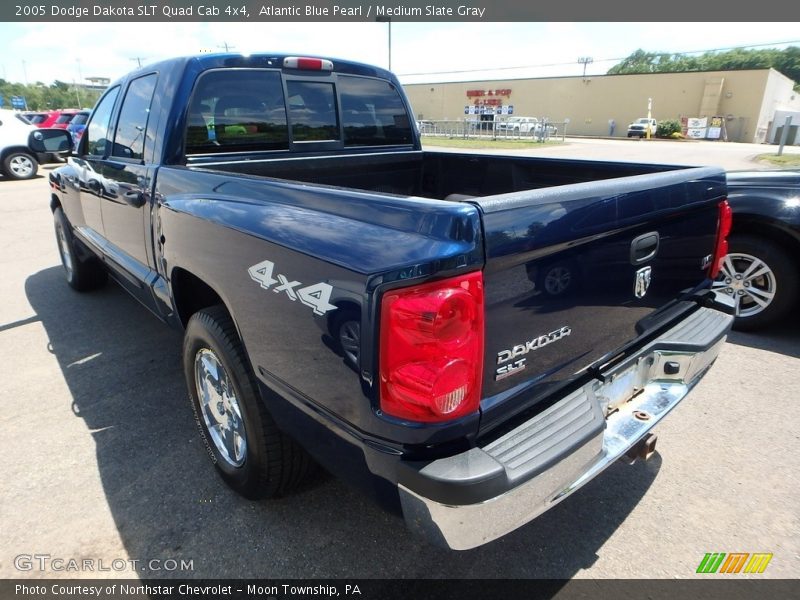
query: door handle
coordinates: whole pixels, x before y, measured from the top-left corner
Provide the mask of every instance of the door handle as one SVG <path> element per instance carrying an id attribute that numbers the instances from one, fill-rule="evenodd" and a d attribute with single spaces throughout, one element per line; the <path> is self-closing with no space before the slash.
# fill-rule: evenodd
<path id="1" fill-rule="evenodd" d="M 122 195 L 124 202 L 135 208 L 142 207 L 145 203 L 145 199 L 144 195 L 141 191 L 133 190 L 127 192 Z"/>
<path id="2" fill-rule="evenodd" d="M 660 238 L 658 232 L 649 232 L 636 237 L 631 243 L 630 258 L 631 264 L 637 265 L 652 259 L 656 254 L 659 248 Z"/>

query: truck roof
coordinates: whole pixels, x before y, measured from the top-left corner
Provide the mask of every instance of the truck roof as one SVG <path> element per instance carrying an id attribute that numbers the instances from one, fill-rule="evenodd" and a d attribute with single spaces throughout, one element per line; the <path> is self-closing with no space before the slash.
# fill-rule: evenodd
<path id="1" fill-rule="evenodd" d="M 260 52 L 251 54 L 231 53 L 208 53 L 172 58 L 142 66 L 111 83 L 109 87 L 116 85 L 125 80 L 146 73 L 172 71 L 180 72 L 190 67 L 198 71 L 219 68 L 272 68 L 283 69 L 284 58 L 295 57 L 321 59 L 333 62 L 333 72 L 375 77 L 392 80 L 399 85 L 399 83 L 391 72 L 382 68 L 352 61 L 303 53 L 278 53 Z"/>

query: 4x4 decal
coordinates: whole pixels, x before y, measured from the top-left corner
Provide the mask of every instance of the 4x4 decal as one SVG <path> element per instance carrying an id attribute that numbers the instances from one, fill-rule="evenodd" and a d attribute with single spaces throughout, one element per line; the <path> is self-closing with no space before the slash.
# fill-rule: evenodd
<path id="1" fill-rule="evenodd" d="M 291 301 L 299 300 L 303 304 L 313 309 L 315 314 L 322 315 L 329 311 L 338 308 L 330 303 L 330 299 L 333 289 L 331 285 L 321 282 L 302 287 L 302 282 L 291 280 L 279 273 L 273 277 L 275 265 L 272 261 L 265 260 L 250 267 L 247 272 L 253 280 L 260 284 L 263 289 L 271 289 L 276 293 L 285 292 Z M 273 288 L 274 284 L 280 284 Z"/>

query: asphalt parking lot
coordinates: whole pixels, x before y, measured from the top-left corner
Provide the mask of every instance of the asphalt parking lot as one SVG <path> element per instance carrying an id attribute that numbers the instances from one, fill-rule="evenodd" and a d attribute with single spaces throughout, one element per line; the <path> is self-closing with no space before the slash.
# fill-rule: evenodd
<path id="1" fill-rule="evenodd" d="M 99 573 L 44 570 L 20 570 L 20 554 L 92 560 L 107 567 L 115 560 L 192 561 L 190 571 L 112 569 L 98 574 L 104 577 L 216 577 L 647 578 L 691 578 L 706 552 L 769 552 L 775 555 L 762 577 L 792 578 L 800 571 L 800 422 L 797 387 L 800 376 L 800 318 L 759 334 L 733 333 L 715 366 L 692 394 L 658 428 L 658 452 L 648 463 L 618 464 L 540 518 L 500 540 L 474 550 L 457 553 L 426 546 L 409 535 L 402 521 L 343 483 L 322 473 L 292 497 L 259 503 L 247 502 L 228 490 L 214 472 L 196 430 L 180 369 L 181 335 L 164 326 L 114 284 L 85 296 L 72 291 L 65 283 L 53 236 L 46 175 L 46 167 L 34 181 L 0 181 L 0 363 L 6 388 L 0 413 L 5 471 L 0 493 L 0 577 L 90 577 Z M 581 141 L 555 149 L 555 156 L 575 156 L 650 151 L 673 152 L 671 143 L 591 142 Z M 754 150 L 718 143 L 718 159 L 705 152 L 702 162 L 746 165 Z M 678 145 L 675 153 L 652 161 L 685 162 L 687 145 Z"/>

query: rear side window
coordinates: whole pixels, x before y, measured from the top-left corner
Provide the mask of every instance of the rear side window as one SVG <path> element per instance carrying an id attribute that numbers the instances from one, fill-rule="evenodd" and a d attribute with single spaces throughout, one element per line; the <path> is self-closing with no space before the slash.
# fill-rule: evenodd
<path id="1" fill-rule="evenodd" d="M 114 140 L 112 156 L 138 160 L 142 160 L 144 155 L 145 137 L 156 80 L 156 73 L 132 80 L 129 85 L 121 109 Z"/>
<path id="2" fill-rule="evenodd" d="M 74 115 L 74 113 L 69 113 L 71 114 L 63 114 L 59 116 L 55 122 L 57 124 L 63 124 L 68 123 L 73 119 Z"/>
<path id="3" fill-rule="evenodd" d="M 287 88 L 289 109 L 292 132 L 292 138 L 294 142 L 331 141 L 339 140 L 339 128 L 336 112 L 334 88 L 333 83 L 300 81 L 287 81 Z"/>
<path id="4" fill-rule="evenodd" d="M 339 76 L 338 81 L 345 146 L 354 146 L 411 144 L 413 140 L 410 119 L 397 89 L 388 81 L 351 76 Z"/>
<path id="5" fill-rule="evenodd" d="M 107 93 L 99 102 L 92 113 L 91 120 L 88 124 L 85 137 L 86 141 L 86 153 L 89 155 L 104 156 L 109 143 L 108 135 L 112 110 L 119 91 L 119 87 L 115 87 L 107 92 Z"/>
<path id="6" fill-rule="evenodd" d="M 289 145 L 286 112 L 280 73 L 276 71 L 257 69 L 220 69 L 206 72 L 199 78 L 189 104 L 186 133 L 186 154 L 194 154 L 262 150 L 275 150 L 288 149 Z"/>

